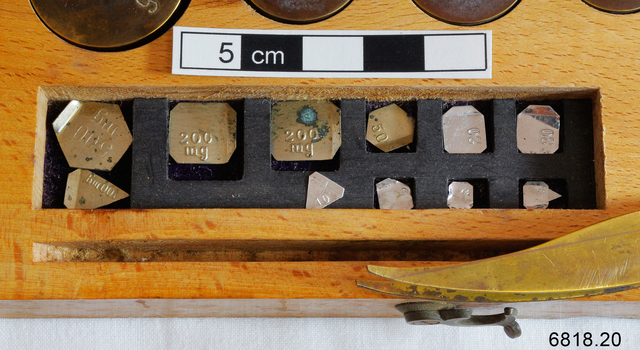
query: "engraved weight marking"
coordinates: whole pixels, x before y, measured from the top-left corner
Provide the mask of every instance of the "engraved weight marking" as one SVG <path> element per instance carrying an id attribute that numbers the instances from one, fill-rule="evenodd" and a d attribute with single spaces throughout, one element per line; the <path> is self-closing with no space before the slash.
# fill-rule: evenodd
<path id="1" fill-rule="evenodd" d="M 389 139 L 388 135 L 386 133 L 382 133 L 374 136 L 377 142 L 383 142 Z M 376 124 L 378 125 L 373 125 L 371 129 L 375 133 L 382 131 L 384 128 L 382 124 Z"/>
<path id="2" fill-rule="evenodd" d="M 322 182 L 315 178 L 311 178 L 310 181 L 314 182 L 317 186 L 322 188 L 322 194 L 314 200 L 319 206 L 326 206 L 331 202 L 331 198 L 330 194 L 337 198 L 340 197 L 340 194 L 328 187 L 329 183 L 328 181 Z"/>
<path id="3" fill-rule="evenodd" d="M 148 13 L 152 14 L 156 12 L 158 10 L 159 6 L 157 2 L 153 0 L 136 0 L 136 3 L 142 7 L 145 8 L 149 8 L 148 11 Z"/>
<path id="4" fill-rule="evenodd" d="M 77 129 L 75 133 L 74 132 L 74 137 L 75 139 L 84 140 L 87 135 L 89 132 L 89 128 L 83 125 L 80 125 Z M 84 133 L 81 132 L 84 127 L 84 130 L 85 128 Z M 82 133 L 82 136 L 78 137 L 79 133 L 80 134 Z M 87 139 L 87 141 L 85 143 L 89 141 Z"/>
<path id="5" fill-rule="evenodd" d="M 202 140 L 202 136 L 198 133 L 195 132 L 191 134 L 191 140 L 196 144 L 200 143 Z"/>
<path id="6" fill-rule="evenodd" d="M 298 129 L 297 131 L 285 130 L 285 136 L 286 134 L 285 141 L 288 142 L 294 142 L 296 139 L 300 141 L 305 141 L 307 138 L 307 133 L 312 142 L 313 141 L 318 140 L 320 139 L 318 131 L 315 129 L 311 129 L 307 131 L 305 131 L 302 129 Z"/>
<path id="7" fill-rule="evenodd" d="M 98 154 L 99 157 L 104 157 L 107 153 L 113 149 L 113 144 L 111 143 L 110 142 L 108 148 L 105 147 L 106 143 L 106 141 L 100 144 L 99 148 L 101 152 L 101 153 Z"/>
<path id="8" fill-rule="evenodd" d="M 185 146 L 185 155 L 188 156 L 195 156 L 199 158 L 200 160 L 205 161 L 208 159 L 208 147 L 206 146 L 202 146 L 199 148 L 196 146 Z"/>
<path id="9" fill-rule="evenodd" d="M 383 142 L 389 139 L 388 135 L 384 133 L 382 134 L 380 134 L 376 136 L 376 140 L 379 142 Z"/>
<path id="10" fill-rule="evenodd" d="M 311 143 L 304 143 L 306 144 L 298 143 L 294 143 L 296 144 L 291 144 L 290 151 L 292 153 L 303 153 L 308 157 L 312 157 L 313 155 L 313 144 Z"/>
<path id="11" fill-rule="evenodd" d="M 480 130 L 477 128 L 472 128 L 468 130 L 468 134 L 471 136 L 468 140 L 470 144 L 477 144 L 482 142 L 482 139 L 480 135 Z"/>
<path id="12" fill-rule="evenodd" d="M 91 137 L 94 133 L 89 131 L 88 127 L 84 125 L 80 125 L 74 134 L 74 138 L 78 140 L 84 140 L 83 146 L 86 148 L 90 148 L 95 146 L 99 144 L 98 148 L 101 152 L 96 155 L 103 158 L 106 154 L 113 149 L 113 143 L 108 143 L 108 147 L 106 147 L 108 141 L 104 141 L 100 142 L 101 136 L 95 137 Z"/>
<path id="13" fill-rule="evenodd" d="M 180 135 L 181 139 L 182 138 L 179 143 L 187 145 L 191 142 L 191 143 L 198 144 L 202 142 L 203 141 L 208 144 L 212 143 L 213 139 L 213 136 L 208 132 L 194 132 L 190 134 L 189 133 L 181 132 Z"/>
<path id="14" fill-rule="evenodd" d="M 315 201 L 317 204 L 321 206 L 326 205 L 330 202 L 330 198 L 327 194 L 323 193 L 322 192 L 321 196 L 316 198 Z M 309 179 L 320 187 L 322 187 L 323 192 L 327 190 L 327 187 L 328 183 L 327 182 L 323 183 L 314 178 Z M 322 199 L 325 203 L 324 203 L 320 200 Z"/>
<path id="15" fill-rule="evenodd" d="M 319 134 L 317 130 L 313 129 L 306 131 L 302 129 L 299 129 L 295 131 L 289 130 L 285 130 L 285 142 L 307 141 L 302 143 L 300 142 L 290 144 L 290 148 L 288 150 L 292 153 L 303 153 L 307 157 L 312 157 L 314 153 L 313 148 L 313 142 L 319 139 Z M 307 139 L 311 139 L 308 142 Z"/>
<path id="16" fill-rule="evenodd" d="M 74 138 L 80 140 L 84 140 L 84 146 L 87 148 L 91 147 L 97 144 L 99 140 L 100 137 L 92 138 L 91 137 L 91 133 L 88 127 L 84 125 L 80 125 L 77 129 L 74 135 Z M 90 143 L 91 141 L 95 142 L 91 145 Z M 78 135 L 83 134 L 80 136 Z"/>
<path id="17" fill-rule="evenodd" d="M 293 132 L 289 130 L 285 130 L 285 134 L 287 135 L 285 139 L 286 142 L 294 142 L 294 134 Z"/>
<path id="18" fill-rule="evenodd" d="M 114 135 L 118 128 L 117 128 L 113 122 L 108 122 L 110 121 L 104 117 L 107 113 L 105 110 L 101 109 L 96 113 L 92 119 L 105 130 L 111 134 L 112 135 Z"/>
<path id="19" fill-rule="evenodd" d="M 316 203 L 317 201 L 318 205 L 325 205 L 329 204 L 331 199 L 330 198 L 327 194 L 323 194 L 318 198 L 316 198 Z M 320 200 L 321 198 L 322 200 L 322 201 Z M 324 203 L 321 202 L 324 201 Z"/>
<path id="20" fill-rule="evenodd" d="M 541 143 L 544 145 L 554 145 L 554 140 L 555 142 L 553 135 L 554 135 L 554 131 L 550 129 L 544 129 L 542 130 L 541 131 L 541 136 L 542 134 Z"/>
<path id="21" fill-rule="evenodd" d="M 306 140 L 306 133 L 302 130 L 298 129 L 300 130 L 297 130 L 296 134 L 298 139 L 302 141 Z"/>
<path id="22" fill-rule="evenodd" d="M 118 191 L 111 186 L 105 182 L 106 183 L 101 183 L 99 180 L 94 178 L 94 174 L 92 172 L 85 180 L 85 182 L 96 188 L 97 190 L 114 199 L 116 199 Z"/>
<path id="23" fill-rule="evenodd" d="M 101 141 L 102 134 L 96 137 L 91 137 L 95 134 L 95 130 L 91 130 L 87 125 L 80 125 L 74 134 L 74 138 L 78 140 L 84 140 L 83 146 L 86 148 L 91 148 L 97 146 L 96 153 L 98 149 L 102 151 L 96 155 L 102 157 L 104 156 L 113 149 L 113 144 L 109 140 Z M 109 134 L 114 135 L 118 128 L 114 123 L 109 121 L 106 117 L 107 112 L 101 108 L 91 119 L 98 125 L 99 129 L 103 129 Z"/>

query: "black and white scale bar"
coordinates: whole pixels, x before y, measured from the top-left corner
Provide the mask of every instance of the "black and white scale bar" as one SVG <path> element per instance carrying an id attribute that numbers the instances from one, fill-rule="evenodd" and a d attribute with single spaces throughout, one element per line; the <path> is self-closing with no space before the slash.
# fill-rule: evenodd
<path id="1" fill-rule="evenodd" d="M 172 74 L 216 76 L 273 77 L 342 78 L 389 78 L 490 79 L 492 68 L 492 31 L 335 31 L 218 29 L 174 27 L 173 60 Z"/>

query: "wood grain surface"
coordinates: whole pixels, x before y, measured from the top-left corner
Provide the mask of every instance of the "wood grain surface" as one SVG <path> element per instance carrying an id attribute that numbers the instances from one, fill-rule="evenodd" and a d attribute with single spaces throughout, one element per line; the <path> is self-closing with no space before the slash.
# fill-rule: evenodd
<path id="1" fill-rule="evenodd" d="M 455 247 L 456 242 L 489 242 L 503 248 L 528 246 L 557 237 L 605 219 L 640 210 L 640 182 L 638 178 L 640 135 L 640 69 L 637 57 L 640 50 L 640 14 L 614 15 L 597 11 L 578 0 L 524 0 L 504 18 L 472 29 L 493 30 L 493 78 L 489 80 L 236 78 L 171 75 L 172 31 L 140 48 L 118 53 L 98 53 L 74 47 L 55 36 L 38 20 L 27 0 L 9 0 L 0 3 L 0 148 L 0 306 L 2 317 L 181 316 L 394 316 L 394 299 L 355 287 L 355 278 L 373 278 L 366 273 L 367 261 L 281 261 L 278 254 L 272 254 L 273 261 L 55 262 L 33 258 L 39 244 L 142 241 L 166 245 L 176 240 L 246 242 L 271 241 L 275 251 L 291 249 L 289 241 L 307 242 L 311 245 L 328 241 L 361 242 L 418 241 Z M 202 100 L 223 96 L 271 96 L 283 98 L 336 97 L 365 97 L 373 99 L 400 99 L 427 97 L 475 98 L 508 96 L 523 97 L 551 94 L 558 96 L 564 92 L 595 96 L 596 163 L 599 197 L 597 210 L 424 210 L 402 211 L 360 210 L 259 210 L 253 209 L 99 210 L 89 211 L 38 209 L 42 188 L 44 125 L 42 116 L 48 100 L 84 99 L 109 100 L 136 97 L 194 97 Z M 177 25 L 198 27 L 264 29 L 424 30 L 465 30 L 428 17 L 409 0 L 355 0 L 344 10 L 327 20 L 307 25 L 285 25 L 259 15 L 243 0 L 194 0 Z M 564 301 L 556 308 L 538 304 L 523 307 L 538 318 L 586 315 L 638 317 L 640 291 L 634 290 L 575 301 Z M 390 266 L 436 265 L 440 262 L 389 261 Z M 151 314 L 126 311 L 134 306 L 145 312 L 145 303 L 159 307 Z M 295 313 L 282 312 L 289 300 L 295 300 Z M 221 307 L 228 298 L 237 301 L 227 308 Z"/>

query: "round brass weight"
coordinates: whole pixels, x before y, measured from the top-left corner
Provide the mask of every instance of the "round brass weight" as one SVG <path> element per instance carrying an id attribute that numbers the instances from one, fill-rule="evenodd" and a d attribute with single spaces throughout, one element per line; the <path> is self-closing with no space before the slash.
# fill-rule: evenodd
<path id="1" fill-rule="evenodd" d="M 477 25 L 489 22 L 499 18 L 504 15 L 516 6 L 519 0 L 450 0 L 446 1 L 438 0 L 413 0 L 416 5 L 431 16 L 444 22 L 457 25 Z"/>
<path id="2" fill-rule="evenodd" d="M 32 7 L 42 22 L 54 33 L 63 39 L 75 45 L 85 48 L 98 51 L 119 51 L 134 48 L 147 43 L 158 37 L 168 30 L 177 20 L 189 4 L 190 0 L 114 0 L 106 1 L 84 0 L 30 0 Z"/>
<path id="3" fill-rule="evenodd" d="M 612 13 L 620 14 L 624 14 L 636 12 L 640 11 L 640 0 L 582 0 L 586 3 L 599 10 Z"/>
<path id="4" fill-rule="evenodd" d="M 319 0 L 297 1 L 275 0 L 248 0 L 258 11 L 271 18 L 280 21 L 290 23 L 307 23 L 316 22 L 332 16 L 348 5 L 351 0 Z"/>

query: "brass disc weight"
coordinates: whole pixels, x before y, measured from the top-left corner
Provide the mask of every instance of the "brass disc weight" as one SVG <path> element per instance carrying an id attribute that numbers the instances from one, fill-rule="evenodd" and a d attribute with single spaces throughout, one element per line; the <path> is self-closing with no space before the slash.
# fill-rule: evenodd
<path id="1" fill-rule="evenodd" d="M 75 45 L 85 48 L 100 51 L 117 51 L 129 49 L 142 45 L 160 36 L 173 25 L 184 11 L 190 1 L 178 0 L 114 0 L 106 1 L 84 0 L 30 0 L 34 10 L 43 23 L 53 32 L 63 39 Z"/>
<path id="2" fill-rule="evenodd" d="M 307 23 L 319 21 L 327 18 L 335 14 L 348 5 L 351 0 L 311 0 L 301 1 L 279 0 L 248 0 L 261 12 L 267 16 L 279 21 L 293 23 Z"/>
<path id="3" fill-rule="evenodd" d="M 504 15 L 516 6 L 519 0 L 449 0 L 445 1 L 439 0 L 413 0 L 416 5 L 433 17 L 444 22 L 459 25 L 478 25 L 492 21 Z"/>
<path id="4" fill-rule="evenodd" d="M 636 12 L 640 11 L 640 0 L 582 0 L 586 3 L 597 9 L 607 12 L 619 14 L 623 14 Z"/>

